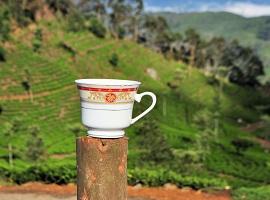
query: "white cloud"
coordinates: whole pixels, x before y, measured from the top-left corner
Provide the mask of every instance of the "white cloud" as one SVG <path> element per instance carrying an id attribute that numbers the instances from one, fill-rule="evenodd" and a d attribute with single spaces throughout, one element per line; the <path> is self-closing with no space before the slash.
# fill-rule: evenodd
<path id="1" fill-rule="evenodd" d="M 179 7 L 175 7 L 169 6 L 162 7 L 158 6 L 150 5 L 146 3 L 145 2 L 144 8 L 145 6 L 145 11 L 150 12 L 174 12 L 179 13 L 180 11 Z"/>
<path id="2" fill-rule="evenodd" d="M 224 7 L 224 11 L 230 12 L 233 13 L 247 17 L 254 17 L 270 15 L 270 5 L 266 5 L 250 3 L 242 3 L 238 2 L 238 3 L 229 4 Z"/>
<path id="3" fill-rule="evenodd" d="M 233 2 L 231 1 L 224 5 L 213 3 L 208 3 L 210 4 L 205 3 L 200 5 L 190 5 L 168 6 L 164 6 L 164 7 L 145 4 L 145 10 L 148 12 L 162 12 L 160 11 L 175 12 L 177 13 L 182 12 L 199 12 L 214 11 L 212 12 L 224 11 L 240 15 L 246 17 L 247 17 L 270 16 L 270 4 L 258 4 L 247 2 Z"/>

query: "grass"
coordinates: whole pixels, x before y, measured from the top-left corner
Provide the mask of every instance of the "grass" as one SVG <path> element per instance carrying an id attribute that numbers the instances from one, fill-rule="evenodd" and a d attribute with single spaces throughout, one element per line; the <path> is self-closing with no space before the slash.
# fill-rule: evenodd
<path id="1" fill-rule="evenodd" d="M 233 192 L 233 194 L 234 200 L 266 200 L 270 200 L 270 186 L 262 186 L 264 187 L 250 188 L 241 188 Z"/>

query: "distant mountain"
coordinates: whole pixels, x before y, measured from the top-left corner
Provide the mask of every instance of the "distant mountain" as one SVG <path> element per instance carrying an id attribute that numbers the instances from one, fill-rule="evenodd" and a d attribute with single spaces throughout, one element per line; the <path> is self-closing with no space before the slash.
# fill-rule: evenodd
<path id="1" fill-rule="evenodd" d="M 249 46 L 257 50 L 258 53 L 261 57 L 266 67 L 267 74 L 270 74 L 270 16 L 251 18 L 246 18 L 241 16 L 226 12 L 215 12 L 193 13 L 180 13 L 182 14 L 167 12 L 162 12 L 158 13 L 154 13 L 154 15 L 159 15 L 164 16 L 172 30 L 176 32 L 183 32 L 189 28 L 194 28 L 206 38 L 210 38 L 219 36 L 223 36 L 227 39 L 235 39 L 239 40 L 243 44 Z"/>

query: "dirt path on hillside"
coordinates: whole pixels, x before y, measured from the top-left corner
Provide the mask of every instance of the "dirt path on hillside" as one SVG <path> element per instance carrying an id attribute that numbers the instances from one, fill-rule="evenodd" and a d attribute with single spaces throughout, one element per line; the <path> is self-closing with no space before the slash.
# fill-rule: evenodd
<path id="1" fill-rule="evenodd" d="M 263 122 L 261 121 L 256 122 L 251 124 L 247 124 L 244 128 L 243 126 L 242 130 L 250 133 L 254 132 L 259 129 L 264 127 L 265 126 Z M 265 149 L 270 150 L 270 141 L 268 140 L 257 137 L 253 139 L 255 140 L 254 141 L 260 144 L 261 147 Z"/>
<path id="2" fill-rule="evenodd" d="M 259 121 L 254 123 L 248 124 L 240 129 L 244 130 L 243 131 L 249 132 L 253 132 L 263 127 L 264 125 L 262 121 Z"/>
<path id="3" fill-rule="evenodd" d="M 33 93 L 33 98 L 37 98 L 46 96 L 62 91 L 73 88 L 75 88 L 75 86 L 73 85 L 70 85 L 57 89 L 50 91 L 46 91 L 38 93 Z M 12 95 L 0 96 L 0 101 L 3 100 L 3 101 L 6 100 L 29 100 L 30 98 L 31 97 L 27 94 L 20 94 L 18 95 Z"/>
<path id="4" fill-rule="evenodd" d="M 49 184 L 35 183 L 28 183 L 20 186 L 0 186 L 0 199 L 3 200 L 57 200 L 65 199 L 66 200 L 76 200 L 76 187 L 74 184 L 64 185 Z M 165 188 L 161 187 L 155 188 L 133 187 L 129 186 L 128 189 L 129 200 L 231 200 L 230 196 L 226 193 L 218 194 L 210 194 L 204 193 L 200 191 L 196 191 L 189 189 Z"/>
<path id="5" fill-rule="evenodd" d="M 103 48 L 112 44 L 116 43 L 117 42 L 113 40 L 108 42 L 107 43 L 98 45 L 90 48 L 86 50 L 85 49 L 86 54 L 91 52 L 92 51 L 93 51 Z"/>

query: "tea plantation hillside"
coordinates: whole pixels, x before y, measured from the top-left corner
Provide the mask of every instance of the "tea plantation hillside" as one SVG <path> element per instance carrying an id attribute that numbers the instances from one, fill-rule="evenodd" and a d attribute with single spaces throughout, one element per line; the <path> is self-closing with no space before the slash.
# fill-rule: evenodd
<path id="1" fill-rule="evenodd" d="M 0 104 L 1 108 L 0 117 L 0 176 L 5 179 L 12 180 L 18 183 L 27 181 L 40 180 L 48 182 L 66 183 L 74 180 L 76 175 L 75 166 L 75 135 L 85 134 L 85 130 L 78 128 L 80 121 L 80 113 L 79 96 L 73 80 L 80 78 L 112 78 L 138 80 L 143 83 L 138 92 L 151 91 L 157 94 L 158 100 L 157 106 L 149 116 L 127 130 L 129 141 L 129 184 L 141 183 L 154 186 L 172 182 L 180 186 L 188 186 L 196 188 L 213 187 L 223 188 L 228 185 L 234 188 L 243 186 L 250 187 L 270 184 L 270 157 L 268 151 L 260 146 L 255 139 L 255 135 L 242 131 L 242 127 L 256 122 L 260 119 L 261 111 L 254 107 L 269 104 L 269 98 L 264 97 L 257 91 L 251 88 L 244 88 L 222 81 L 224 85 L 220 98 L 222 132 L 218 137 L 218 141 L 213 142 L 209 145 L 210 150 L 205 159 L 201 158 L 198 140 L 203 139 L 207 142 L 208 138 L 204 138 L 203 131 L 193 122 L 197 115 L 204 121 L 205 111 L 213 112 L 216 107 L 215 99 L 217 92 L 214 81 L 196 69 L 188 70 L 187 66 L 175 61 L 165 59 L 162 55 L 128 40 L 100 39 L 86 31 L 75 33 L 66 31 L 65 26 L 60 22 L 42 22 L 37 25 L 31 25 L 23 29 L 17 28 L 9 42 L 4 45 L 7 50 L 6 62 L 0 63 Z M 139 131 L 144 122 L 152 120 L 158 122 L 158 129 L 176 156 L 175 159 L 156 166 L 146 162 L 142 163 L 140 159 L 145 150 L 140 145 L 141 137 Z M 34 126 L 38 127 L 38 134 L 44 143 L 46 152 L 45 159 L 35 164 L 27 158 L 28 146 L 30 135 L 29 130 Z M 17 127 L 11 140 L 14 148 L 14 165 L 12 169 L 8 164 L 7 137 L 6 128 L 8 123 L 17 122 Z M 32 42 L 36 29 L 41 29 L 43 34 L 42 45 L 38 51 L 34 51 Z M 179 71 L 182 76 L 179 94 L 168 87 L 168 82 L 173 80 Z M 145 98 L 141 104 L 135 104 L 135 116 L 149 105 L 150 99 Z M 250 144 L 246 149 L 238 153 L 233 141 L 240 141 Z M 157 77 L 153 78 L 147 73 L 147 69 L 151 69 L 157 72 Z M 117 57 L 116 61 L 112 64 L 112 57 Z"/>

